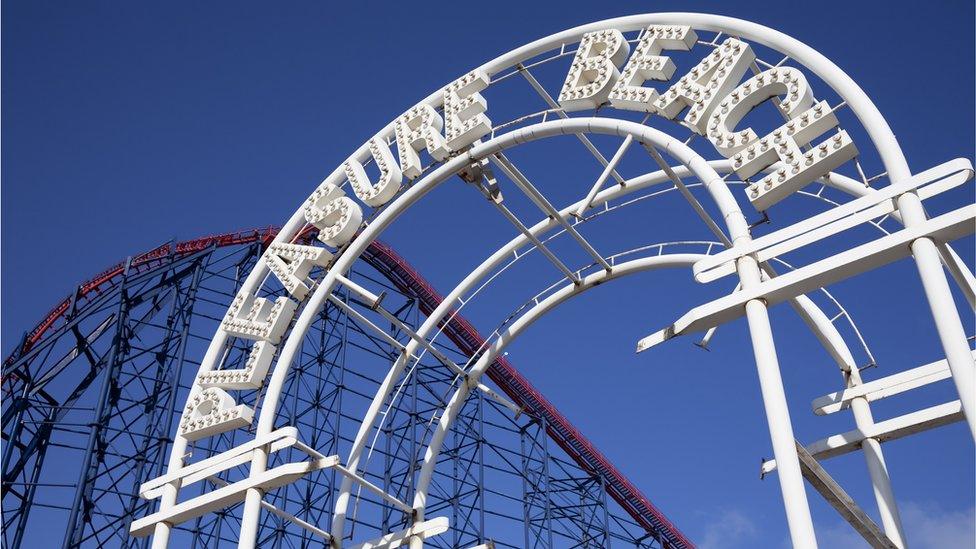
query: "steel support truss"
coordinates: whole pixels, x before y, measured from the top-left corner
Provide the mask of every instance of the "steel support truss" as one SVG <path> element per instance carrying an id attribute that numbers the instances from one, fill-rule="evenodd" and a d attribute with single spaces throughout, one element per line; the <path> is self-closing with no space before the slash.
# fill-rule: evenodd
<path id="1" fill-rule="evenodd" d="M 129 537 L 132 520 L 152 513 L 156 502 L 140 497 L 140 486 L 163 474 L 172 433 L 206 338 L 274 232 L 274 228 L 163 246 L 112 268 L 74 293 L 25 338 L 3 366 L 3 547 L 148 547 L 150 539 Z M 444 448 L 432 488 L 429 515 L 448 517 L 449 531 L 428 540 L 434 547 L 471 547 L 492 542 L 497 547 L 605 547 L 611 543 L 637 547 L 662 547 L 649 502 L 505 361 L 488 371 L 493 383 L 518 404 L 506 406 L 478 391 L 469 398 Z M 395 338 L 392 342 L 361 322 L 369 307 L 348 290 L 322 310 L 287 381 L 279 422 L 299 428 L 308 446 L 327 456 L 340 453 L 350 444 L 361 412 L 408 335 L 439 302 L 440 296 L 390 248 L 376 242 L 349 278 L 384 291 L 383 306 L 395 316 L 383 329 Z M 403 391 L 388 409 L 371 466 L 363 471 L 362 479 L 401 500 L 410 498 L 436 412 L 444 408 L 455 373 L 429 354 L 404 378 Z M 327 466 L 266 494 L 257 542 L 263 547 L 318 547 L 326 536 L 342 471 Z M 410 514 L 360 488 L 347 521 L 349 535 L 358 539 L 394 535 L 412 526 Z M 177 528 L 173 539 L 193 548 L 236 544 L 240 521 L 240 505 L 199 516 Z M 484 343 L 463 318 L 454 318 L 447 342 L 437 350 L 450 360 L 465 364 Z M 199 486 L 184 487 L 186 498 L 198 497 L 247 476 L 239 465 L 200 479 Z M 196 462 L 249 440 L 250 432 L 217 436 L 190 448 Z M 292 447 L 275 453 L 269 468 L 298 461 L 298 450 Z M 246 349 L 236 349 L 227 367 L 235 367 L 246 355 Z M 254 406 L 258 390 L 242 399 Z"/>

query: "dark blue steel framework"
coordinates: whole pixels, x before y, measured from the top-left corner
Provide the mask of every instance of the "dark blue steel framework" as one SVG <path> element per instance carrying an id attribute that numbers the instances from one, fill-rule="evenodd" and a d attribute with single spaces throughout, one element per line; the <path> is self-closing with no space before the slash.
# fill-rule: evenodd
<path id="1" fill-rule="evenodd" d="M 131 519 L 151 513 L 155 504 L 139 498 L 138 485 L 163 473 L 174 428 L 205 347 L 241 282 L 277 230 L 266 228 L 165 245 L 119 264 L 83 285 L 27 334 L 4 363 L 2 429 L 5 446 L 2 455 L 3 547 L 148 547 L 148 539 L 127 536 Z M 452 531 L 428 541 L 434 547 L 468 547 L 493 540 L 497 547 L 692 547 L 691 543 L 521 375 L 502 358 L 487 371 L 491 382 L 523 410 L 517 415 L 478 392 L 469 399 L 440 457 L 426 516 L 449 516 Z M 308 334 L 280 404 L 279 423 L 297 426 L 309 445 L 323 453 L 344 455 L 380 379 L 408 336 L 391 323 L 388 328 L 398 341 L 388 341 L 341 308 L 330 303 Z M 364 473 L 368 479 L 407 502 L 436 418 L 450 394 L 452 373 L 435 360 L 424 360 L 402 380 L 402 391 L 389 407 Z M 356 282 L 385 294 L 384 305 L 406 325 L 415 328 L 440 301 L 440 296 L 389 247 L 375 242 L 352 273 Z M 267 503 L 328 531 L 337 486 L 334 472 L 322 471 L 266 495 Z M 239 506 L 183 524 L 174 534 L 174 543 L 195 547 L 235 544 L 241 514 Z M 388 504 L 358 493 L 344 535 L 362 539 L 404 527 L 405 515 Z M 318 547 L 322 540 L 279 514 L 265 512 L 258 538 L 261 547 Z M 484 340 L 458 315 L 445 328 L 444 353 L 463 363 L 475 357 Z M 253 434 L 239 431 L 215 437 L 190 449 L 196 461 L 252 438 Z M 239 479 L 247 470 L 239 467 L 209 481 L 215 485 Z M 365 311 L 365 306 L 346 294 L 344 305 Z M 261 394 L 255 390 L 242 400 L 252 406 Z M 247 349 L 234 349 L 231 362 L 245 357 Z"/>

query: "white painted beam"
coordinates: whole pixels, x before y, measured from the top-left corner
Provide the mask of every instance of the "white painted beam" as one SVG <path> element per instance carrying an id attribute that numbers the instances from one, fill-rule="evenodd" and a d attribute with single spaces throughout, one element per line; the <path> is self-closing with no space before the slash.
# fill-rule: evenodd
<path id="1" fill-rule="evenodd" d="M 407 513 L 413 513 L 413 508 L 397 498 L 387 493 L 381 488 L 370 482 L 363 477 L 343 466 L 336 464 L 335 469 L 346 477 L 359 484 L 370 492 Z"/>
<path id="2" fill-rule="evenodd" d="M 469 375 L 463 368 L 450 359 L 432 344 L 418 334 L 393 314 L 380 305 L 380 299 L 375 299 L 373 310 L 379 313 L 436 358 L 440 363 L 448 368 L 458 376 L 465 379 L 466 383 L 470 382 Z M 371 328 L 393 345 L 405 351 L 405 346 L 400 343 L 394 337 L 378 326 L 333 294 L 328 297 L 331 302 L 364 325 Z M 491 399 L 512 411 L 517 418 L 523 410 L 513 402 L 482 383 L 475 383 L 476 387 Z M 419 360 L 419 356 L 414 358 Z"/>
<path id="3" fill-rule="evenodd" d="M 392 549 L 403 546 L 408 543 L 411 537 L 420 537 L 425 539 L 448 532 L 449 526 L 449 521 L 447 517 L 439 517 L 434 519 L 417 523 L 407 529 L 390 533 L 378 538 L 352 546 L 349 549 Z"/>
<path id="4" fill-rule="evenodd" d="M 807 446 L 806 450 L 817 459 L 821 460 L 846 454 L 860 449 L 862 441 L 869 438 L 882 442 L 893 440 L 963 420 L 964 418 L 960 401 L 956 400 L 877 423 L 869 429 L 864 431 L 857 429 L 822 439 Z M 761 469 L 762 476 L 776 470 L 775 460 L 768 460 L 763 462 Z"/>
<path id="5" fill-rule="evenodd" d="M 351 291 L 371 309 L 375 309 L 380 306 L 381 303 L 385 294 L 382 294 L 378 296 L 369 291 L 353 281 L 342 275 L 337 275 L 336 279 Z"/>
<path id="6" fill-rule="evenodd" d="M 917 188 L 920 198 L 928 198 L 956 187 L 968 181 L 973 175 L 973 167 L 969 159 L 955 159 L 920 173 L 905 182 L 893 184 L 874 192 L 744 244 L 739 245 L 703 259 L 695 264 L 693 271 L 698 282 L 709 282 L 735 272 L 735 259 L 754 253 L 758 261 L 762 262 L 854 227 L 895 211 L 896 206 L 893 199 Z"/>
<path id="7" fill-rule="evenodd" d="M 319 528 L 314 525 L 295 516 L 266 501 L 262 500 L 261 504 L 262 508 L 266 509 L 273 514 L 298 526 L 322 538 L 328 542 L 332 539 L 331 534 Z M 220 487 L 228 486 L 230 483 L 217 477 L 208 477 L 208 481 Z"/>
<path id="8" fill-rule="evenodd" d="M 157 512 L 132 522 L 129 535 L 140 537 L 151 534 L 157 523 L 165 523 L 174 526 L 199 517 L 211 512 L 231 506 L 244 500 L 249 490 L 258 489 L 264 492 L 296 481 L 304 475 L 317 470 L 336 466 L 339 462 L 338 455 L 312 461 L 285 464 L 220 488 L 178 504 L 165 510 Z"/>
<path id="9" fill-rule="evenodd" d="M 770 306 L 909 256 L 911 243 L 920 238 L 927 237 L 942 241 L 948 241 L 973 233 L 976 228 L 976 205 L 970 205 L 931 219 L 771 279 L 752 288 L 739 291 L 693 309 L 677 320 L 674 324 L 639 341 L 636 352 L 641 352 L 674 336 L 701 331 L 738 318 L 745 314 L 745 304 L 754 299 L 764 300 Z"/>
<path id="10" fill-rule="evenodd" d="M 250 441 L 211 457 L 183 467 L 175 471 L 148 481 L 140 486 L 139 492 L 141 497 L 145 499 L 153 499 L 161 496 L 165 485 L 179 481 L 180 487 L 188 485 L 250 460 L 253 451 L 258 448 L 270 444 L 272 452 L 294 445 L 298 442 L 298 429 L 292 426 L 288 426 L 260 436 Z"/>
<path id="11" fill-rule="evenodd" d="M 895 374 L 814 399 L 812 403 L 813 412 L 819 415 L 826 415 L 847 409 L 854 398 L 863 397 L 870 402 L 889 397 L 916 388 L 949 378 L 951 374 L 946 360 L 941 360 L 929 364 Z M 972 354 L 976 358 L 976 350 Z"/>

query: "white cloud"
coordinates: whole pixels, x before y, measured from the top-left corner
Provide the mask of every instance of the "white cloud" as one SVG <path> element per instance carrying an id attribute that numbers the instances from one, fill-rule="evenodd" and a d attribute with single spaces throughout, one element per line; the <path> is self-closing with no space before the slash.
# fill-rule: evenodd
<path id="1" fill-rule="evenodd" d="M 921 504 L 909 502 L 900 506 L 903 525 L 909 546 L 913 549 L 972 549 L 976 544 L 976 507 L 965 510 L 946 511 L 936 504 Z M 836 549 L 861 549 L 869 546 L 847 523 L 837 523 L 831 527 L 818 531 L 818 541 L 820 546 Z"/>
<path id="2" fill-rule="evenodd" d="M 906 502 L 899 505 L 909 547 L 913 549 L 973 549 L 976 545 L 976 508 L 947 510 L 935 503 Z M 791 547 L 788 538 L 778 544 L 764 535 L 762 529 L 745 513 L 733 509 L 711 513 L 712 521 L 706 524 L 698 544 L 701 549 L 745 547 L 772 547 L 780 545 L 785 548 Z M 838 520 L 826 528 L 818 527 L 817 534 L 819 546 L 832 549 L 864 549 L 869 547 L 860 535 L 846 522 Z"/>
<path id="3" fill-rule="evenodd" d="M 911 547 L 919 549 L 946 549 L 959 548 L 972 549 L 976 544 L 976 508 L 971 507 L 967 510 L 945 511 L 939 506 L 934 504 L 919 505 L 911 502 L 902 506 L 901 511 L 906 534 Z"/>
<path id="4" fill-rule="evenodd" d="M 697 546 L 701 549 L 712 549 L 724 547 L 731 547 L 755 537 L 758 531 L 756 526 L 749 517 L 737 510 L 724 510 L 715 515 L 716 519 L 705 527 L 703 535 Z"/>

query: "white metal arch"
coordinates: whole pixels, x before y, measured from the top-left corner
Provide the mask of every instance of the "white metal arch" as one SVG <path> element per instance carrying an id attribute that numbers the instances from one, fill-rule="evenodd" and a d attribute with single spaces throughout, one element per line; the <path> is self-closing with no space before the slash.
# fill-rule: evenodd
<path id="1" fill-rule="evenodd" d="M 609 119 L 592 118 L 588 119 L 569 119 L 539 124 L 518 130 L 474 147 L 467 153 L 447 162 L 418 183 L 381 213 L 340 258 L 313 295 L 284 346 L 268 387 L 258 426 L 258 433 L 270 432 L 273 425 L 273 408 L 285 379 L 285 373 L 300 340 L 293 337 L 295 333 L 302 334 L 331 290 L 337 274 L 351 267 L 351 260 L 402 211 L 452 174 L 471 163 L 515 145 L 555 135 L 586 132 L 631 137 L 640 143 L 658 147 L 685 167 L 702 182 L 722 214 L 732 243 L 744 244 L 750 239 L 747 223 L 725 182 L 705 160 L 682 142 L 660 131 L 632 122 Z M 803 545 L 815 539 L 798 461 L 792 447 L 793 436 L 767 315 L 764 303 L 754 299 L 747 308 L 750 327 L 755 333 L 754 342 L 765 398 L 769 406 L 767 416 L 771 431 L 782 431 L 777 438 L 790 444 L 774 444 L 784 498 L 798 500 L 802 503 L 787 510 L 795 544 Z M 758 264 L 751 256 L 738 260 L 741 280 L 745 289 L 760 282 L 761 276 Z M 340 540 L 348 499 L 348 487 L 345 483 L 337 501 L 333 532 Z M 357 450 L 361 451 L 361 443 L 355 445 L 346 465 L 355 470 L 358 463 Z M 370 415 L 374 410 L 372 404 L 362 428 L 371 429 Z M 252 463 L 263 468 L 267 454 Z M 242 527 L 242 541 L 246 530 L 256 528 L 246 522 Z M 253 505 L 256 513 L 259 509 L 260 493 Z M 252 498 L 246 501 L 245 514 Z M 357 443 L 364 433 L 361 428 Z M 417 333 L 424 338 L 423 330 Z"/>
<path id="2" fill-rule="evenodd" d="M 843 71 L 816 51 L 798 41 L 767 27 L 729 17 L 686 13 L 669 13 L 632 16 L 607 20 L 571 29 L 526 45 L 480 67 L 492 75 L 564 43 L 574 42 L 587 32 L 609 28 L 625 31 L 639 29 L 651 24 L 683 24 L 699 29 L 732 34 L 780 51 L 815 73 L 844 100 L 867 131 L 892 181 L 906 180 L 911 174 L 894 134 L 869 98 Z M 268 383 L 257 427 L 258 435 L 272 430 L 280 390 L 302 335 L 336 283 L 336 276 L 346 271 L 365 248 L 394 218 L 436 185 L 477 158 L 491 154 L 490 144 L 516 144 L 519 140 L 545 137 L 521 129 L 499 137 L 444 163 L 390 204 L 342 254 L 320 283 L 289 334 Z M 941 265 L 939 250 L 930 238 L 919 238 L 912 247 L 950 366 L 974 365 Z M 764 307 L 758 301 L 748 307 L 759 368 L 771 375 L 762 384 L 780 384 Z M 583 129 L 579 118 L 566 121 L 537 125 L 533 131 L 594 131 L 648 137 L 647 128 L 630 122 L 599 120 Z M 748 230 L 733 197 L 725 188 L 702 179 L 725 217 L 733 241 L 749 238 Z M 253 546 L 262 493 L 254 489 L 247 495 L 240 539 L 241 546 Z M 808 512 L 793 512 L 787 507 L 794 542 L 801 546 L 814 538 Z M 898 198 L 901 216 L 907 226 L 925 221 L 925 215 L 917 196 L 909 193 Z M 972 303 L 973 276 L 947 246 L 941 252 Z M 227 335 L 217 330 L 199 370 L 204 373 L 218 365 L 227 342 Z M 253 293 L 268 274 L 267 266 L 262 258 L 241 287 Z M 301 208 L 290 219 L 274 242 L 288 242 L 303 226 Z M 188 442 L 177 435 L 170 455 L 169 472 L 180 469 Z M 760 274 L 755 262 L 745 257 L 739 270 L 745 284 L 758 284 Z M 787 490 L 788 478 L 800 476 L 792 473 L 788 460 L 780 463 L 780 477 L 784 484 L 784 498 L 797 497 L 795 487 Z M 154 547 L 165 547 L 171 526 L 160 522 L 155 529 Z M 169 484 L 164 486 L 160 509 L 175 505 L 177 488 Z M 252 475 L 264 470 L 268 455 L 262 450 L 256 450 L 252 464 Z M 694 164 L 693 174 L 714 172 L 702 158 L 696 157 L 679 159 Z M 353 155 L 363 161 L 370 154 L 365 144 Z M 326 180 L 340 184 L 342 171 L 339 167 Z M 671 155 L 686 153 L 676 146 L 663 148 Z M 436 92 L 423 101 L 434 105 L 439 96 Z M 377 135 L 388 135 L 393 130 L 391 123 Z M 771 428 L 780 421 L 770 415 Z M 781 445 L 777 455 L 789 453 Z M 965 407 L 968 400 L 959 388 Z M 957 385 L 967 381 L 956 376 Z M 200 390 L 194 386 L 191 397 Z M 355 468 L 353 460 L 346 465 Z"/>
<path id="3" fill-rule="evenodd" d="M 747 222 L 725 182 L 705 160 L 682 142 L 664 133 L 633 122 L 594 118 L 590 119 L 571 119 L 535 125 L 476 146 L 468 154 L 468 160 L 477 161 L 510 146 L 554 135 L 579 132 L 600 133 L 632 138 L 642 144 L 658 147 L 685 167 L 700 180 L 720 211 L 733 244 L 745 244 L 751 239 Z M 815 545 L 815 534 L 809 512 L 798 460 L 792 448 L 793 435 L 765 304 L 759 300 L 753 300 L 746 306 L 767 412 L 784 500 L 797 502 L 786 509 L 794 546 Z M 428 448 L 427 460 L 422 471 L 414 502 L 417 521 L 422 519 L 426 490 L 445 431 L 444 426 L 449 424 L 466 395 L 468 384 L 464 383 L 459 390 L 460 400 L 453 399 L 442 417 L 442 422 Z M 737 260 L 740 280 L 745 289 L 760 283 L 761 273 L 758 264 L 751 256 Z M 336 509 L 332 539 L 341 539 L 349 488 L 344 484 Z M 422 181 L 408 193 L 439 182 L 437 174 L 452 161 L 437 170 Z M 269 395 L 284 382 L 283 376 L 276 385 L 277 369 L 268 388 Z M 328 285 L 323 284 L 312 298 L 308 308 L 315 306 L 319 292 Z M 359 457 L 351 455 L 347 463 L 355 470 Z M 368 243 L 370 236 L 363 234 L 355 244 Z M 422 538 L 414 537 L 410 546 L 422 546 Z M 362 426 L 372 428 L 368 415 Z M 292 356 L 283 353 L 281 361 Z M 380 224 L 379 219 L 367 231 Z M 440 320 L 432 315 L 428 320 Z M 398 204 L 394 203 L 390 209 L 396 209 Z M 291 346 L 286 343 L 285 353 Z M 262 409 L 262 419 L 267 409 Z"/>
<path id="4" fill-rule="evenodd" d="M 715 201 L 720 204 L 733 239 L 748 238 L 748 227 L 731 193 L 720 176 L 696 153 L 676 139 L 657 130 L 631 122 L 609 119 L 567 119 L 559 121 L 543 123 L 516 131 L 474 147 L 462 158 L 452 160 L 429 175 L 409 190 L 407 194 L 420 190 L 425 193 L 458 170 L 477 160 L 515 145 L 551 136 L 585 132 L 602 133 L 624 137 L 630 134 L 637 141 L 658 146 L 685 166 L 683 173 L 695 175 L 704 183 Z M 380 407 L 407 363 L 406 357 L 412 354 L 419 344 L 411 341 L 386 376 L 366 414 L 346 463 L 350 469 L 355 471 Z M 482 277 L 509 252 L 527 239 L 523 236 L 517 238 L 496 252 L 453 290 L 417 331 L 418 336 L 423 337 L 437 324 L 461 295 Z M 351 481 L 344 480 L 335 508 L 333 527 L 334 539 L 340 539 L 348 504 Z M 634 188 L 617 187 L 598 195 L 595 203 L 601 203 L 612 197 L 632 192 Z M 380 219 L 399 207 L 395 201 L 367 230 L 390 223 L 392 219 Z M 309 311 L 317 306 L 316 300 L 322 291 L 322 300 L 327 296 L 325 281 L 316 291 L 305 310 Z M 365 247 L 374 235 L 365 231 L 352 245 Z M 537 232 L 556 225 L 557 220 L 549 219 L 541 222 L 530 230 Z M 275 384 L 276 370 L 268 387 L 269 394 Z M 343 272 L 348 267 L 336 265 L 332 271 Z M 564 209 L 562 215 L 568 218 L 570 209 Z M 289 357 L 283 352 L 279 364 Z M 444 170 L 452 165 L 454 171 Z"/>

